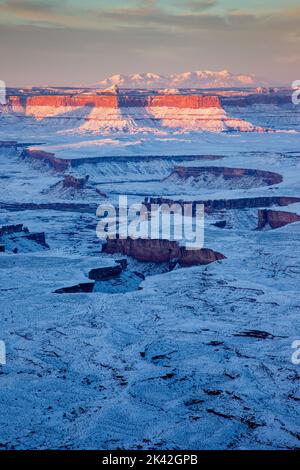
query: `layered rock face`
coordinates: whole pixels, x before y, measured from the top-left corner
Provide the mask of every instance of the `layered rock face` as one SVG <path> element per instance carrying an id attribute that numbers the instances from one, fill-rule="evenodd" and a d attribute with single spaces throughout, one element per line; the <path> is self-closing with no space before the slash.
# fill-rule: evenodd
<path id="1" fill-rule="evenodd" d="M 148 97 L 148 107 L 161 107 L 197 109 L 202 108 L 222 108 L 219 98 L 216 96 L 206 96 L 192 95 L 188 96 L 182 95 L 167 95 L 161 96 Z"/>
<path id="2" fill-rule="evenodd" d="M 112 254 L 115 253 L 121 253 L 132 257 L 140 261 L 159 263 L 174 261 L 178 262 L 182 266 L 205 265 L 221 259 L 225 259 L 225 256 L 210 249 L 205 248 L 194 250 L 188 250 L 184 247 L 179 245 L 176 241 L 172 241 L 160 239 L 130 239 L 132 238 L 122 239 L 119 238 L 115 239 L 108 238 L 106 244 L 103 248 L 104 252 Z"/>
<path id="3" fill-rule="evenodd" d="M 101 95 L 95 94 L 59 95 L 9 96 L 7 103 L 3 108 L 6 113 L 18 114 L 19 116 L 32 117 L 37 120 L 46 120 L 46 124 L 51 118 L 51 124 L 62 127 L 68 127 L 68 122 L 76 125 L 67 131 L 82 133 L 95 133 L 103 131 L 129 131 L 133 132 L 144 131 L 150 132 L 162 128 L 176 128 L 189 130 L 210 131 L 218 132 L 235 130 L 248 132 L 258 130 L 262 130 L 245 121 L 228 116 L 221 104 L 218 96 L 183 95 L 171 94 L 141 96 L 137 94 L 128 95 L 120 94 Z"/>
<path id="4" fill-rule="evenodd" d="M 300 202 L 300 198 L 288 196 L 265 196 L 260 197 L 239 198 L 231 199 L 203 200 L 192 201 L 192 204 L 195 209 L 196 204 L 203 204 L 205 212 L 208 213 L 224 209 L 229 210 L 249 208 L 267 207 L 272 205 L 285 206 L 291 204 Z M 167 204 L 171 205 L 175 203 L 182 204 L 182 205 L 191 203 L 191 201 L 176 200 L 176 201 L 171 199 L 158 197 L 153 198 L 145 198 L 144 203 L 146 207 L 150 209 L 151 204 L 158 205 Z"/>
<path id="5" fill-rule="evenodd" d="M 9 96 L 7 105 L 16 110 L 21 110 L 25 108 L 28 115 L 37 107 L 62 108 L 82 107 L 84 106 L 101 108 L 138 107 L 170 107 L 195 109 L 202 108 L 221 108 L 220 99 L 216 96 L 181 95 L 138 96 L 130 95 L 108 95 L 85 94 L 83 95 L 41 95 L 24 97 L 18 96 Z"/>
<path id="6" fill-rule="evenodd" d="M 62 119 L 67 119 L 76 116 L 76 110 L 84 109 L 86 116 L 93 109 L 97 108 L 102 110 L 104 115 L 109 109 L 113 110 L 119 107 L 117 96 L 80 95 L 76 96 L 52 95 L 44 95 L 42 96 L 37 96 L 27 97 L 26 103 L 25 114 L 28 116 L 33 116 L 38 119 L 42 119 L 46 117 L 58 117 L 61 115 Z M 79 113 L 78 117 L 82 117 Z"/>
<path id="7" fill-rule="evenodd" d="M 288 224 L 300 221 L 300 216 L 295 213 L 285 211 L 281 211 L 262 209 L 258 209 L 258 230 L 268 226 L 272 229 L 280 228 Z"/>
<path id="8" fill-rule="evenodd" d="M 173 171 L 164 181 L 176 182 L 180 183 L 184 182 L 188 182 L 194 185 L 198 183 L 203 187 L 219 187 L 223 182 L 223 186 L 231 189 L 238 188 L 259 187 L 257 186 L 267 185 L 267 186 L 281 183 L 283 179 L 280 174 L 262 170 L 254 169 L 236 168 L 207 166 L 205 167 L 193 167 L 177 166 Z"/>
<path id="9" fill-rule="evenodd" d="M 26 102 L 26 109 L 29 115 L 31 108 L 42 106 L 40 107 L 52 107 L 56 108 L 63 107 L 80 107 L 84 106 L 95 107 L 106 107 L 115 108 L 119 106 L 118 97 L 116 96 L 103 96 L 93 94 L 89 95 L 49 95 L 31 96 L 27 97 Z"/>

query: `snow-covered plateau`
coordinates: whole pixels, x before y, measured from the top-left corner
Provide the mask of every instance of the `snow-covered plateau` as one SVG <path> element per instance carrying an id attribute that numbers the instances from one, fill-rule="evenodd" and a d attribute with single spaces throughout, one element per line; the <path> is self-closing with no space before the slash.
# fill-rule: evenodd
<path id="1" fill-rule="evenodd" d="M 12 90 L 0 114 L 0 336 L 6 347 L 6 364 L 0 365 L 0 448 L 8 449 L 300 449 L 300 365 L 293 360 L 293 342 L 300 339 L 299 315 L 300 189 L 299 179 L 300 135 L 300 106 L 294 106 L 285 90 L 268 93 L 231 90 L 227 97 L 217 92 L 201 96 L 197 93 L 119 93 L 111 94 L 53 92 L 49 89 L 38 93 Z M 205 203 L 204 248 L 224 255 L 213 262 L 186 267 L 174 262 L 158 262 L 148 239 L 142 254 L 133 243 L 130 254 L 101 252 L 103 243 L 96 234 L 98 204 L 117 203 L 119 195 L 127 195 L 131 202 L 156 201 Z M 116 84 L 111 79 L 100 86 Z M 170 85 L 178 88 L 179 78 Z"/>

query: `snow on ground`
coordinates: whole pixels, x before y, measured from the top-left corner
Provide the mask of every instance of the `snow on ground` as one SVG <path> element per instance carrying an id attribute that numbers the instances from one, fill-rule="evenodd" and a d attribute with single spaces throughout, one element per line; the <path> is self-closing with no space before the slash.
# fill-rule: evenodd
<path id="1" fill-rule="evenodd" d="M 59 192 L 44 191 L 63 178 L 43 165 L 37 165 L 19 158 L 20 148 L 17 153 L 2 150 L 0 159 L 0 224 L 24 223 L 32 231 L 45 231 L 49 250 L 10 254 L 0 253 L 0 339 L 6 342 L 8 363 L 0 368 L 0 443 L 3 448 L 31 449 L 60 448 L 249 449 L 300 448 L 299 390 L 300 368 L 291 361 L 293 340 L 299 339 L 299 273 L 300 223 L 293 223 L 277 230 L 257 231 L 257 209 L 222 211 L 205 217 L 205 245 L 224 254 L 226 259 L 210 265 L 166 271 L 166 267 L 157 267 L 129 260 L 128 277 L 134 270 L 147 275 L 140 286 L 124 278 L 124 290 L 110 286 L 100 292 L 56 295 L 52 290 L 86 280 L 89 269 L 111 262 L 118 256 L 102 255 L 95 231 L 97 220 L 94 212 L 78 208 L 83 201 L 96 205 L 99 201 L 81 194 L 72 210 L 18 210 L 18 203 L 62 202 Z M 299 197 L 299 134 L 277 133 L 225 134 L 170 133 L 164 136 L 112 134 L 87 137 L 57 134 L 57 129 L 33 127 L 17 121 L 15 128 L 2 122 L 0 134 L 2 140 L 15 139 L 22 142 L 44 142 L 44 149 L 64 158 L 100 157 L 98 161 L 88 161 L 71 167 L 72 174 L 79 177 L 89 174 L 91 183 L 106 191 L 110 202 L 120 194 L 130 194 L 137 200 L 143 199 L 142 195 L 172 195 L 185 198 L 227 198 L 278 195 Z M 284 181 L 276 186 L 232 189 L 224 187 L 199 188 L 162 181 L 178 164 L 256 168 L 281 173 Z M 217 161 L 187 159 L 187 155 L 216 155 L 225 157 Z M 226 229 L 215 227 L 212 223 L 226 219 Z M 299 203 L 280 209 L 299 212 Z M 7 203 L 15 203 L 14 211 L 8 210 Z M 159 159 L 150 159 L 148 155 L 161 155 Z"/>
<path id="2" fill-rule="evenodd" d="M 8 356 L 1 378 L 1 402 L 5 408 L 1 414 L 2 445 L 9 448 L 129 448 L 141 446 L 147 448 L 290 448 L 299 447 L 299 370 L 291 362 L 291 342 L 298 337 L 299 296 L 297 290 L 299 270 L 296 248 L 299 244 L 299 223 L 271 232 L 240 230 L 234 233 L 228 230 L 220 235 L 217 228 L 210 229 L 207 245 L 220 249 L 229 259 L 208 266 L 183 269 L 147 278 L 140 291 L 111 295 L 102 293 L 53 295 L 44 275 L 38 280 L 35 273 L 43 272 L 43 263 L 49 261 L 35 257 L 26 263 L 22 254 L 18 261 L 22 266 L 2 272 L 10 288 L 2 285 L 2 338 L 7 342 Z M 247 330 L 260 330 L 268 333 L 264 340 L 247 336 Z M 59 257 L 55 271 L 58 275 L 65 259 Z M 69 260 L 67 269 L 78 270 Z"/>

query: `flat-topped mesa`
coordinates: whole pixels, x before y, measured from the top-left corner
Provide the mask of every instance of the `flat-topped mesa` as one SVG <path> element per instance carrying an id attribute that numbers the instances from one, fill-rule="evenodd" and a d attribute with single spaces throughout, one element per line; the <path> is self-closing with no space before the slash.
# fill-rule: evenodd
<path id="1" fill-rule="evenodd" d="M 10 95 L 8 98 L 7 104 L 12 110 L 19 111 L 25 108 L 27 110 L 39 106 L 56 108 L 63 107 L 94 107 L 98 108 L 143 107 L 160 107 L 183 108 L 197 109 L 204 108 L 221 108 L 221 104 L 219 98 L 215 96 L 183 95 L 138 96 L 130 95 L 101 95 L 90 93 L 92 94 L 72 95 L 39 95 L 23 97 Z"/>
<path id="2" fill-rule="evenodd" d="M 26 98 L 26 108 L 34 107 L 39 106 L 44 106 L 57 108 L 58 107 L 98 107 L 117 108 L 119 105 L 117 96 L 111 96 L 91 94 L 84 95 L 46 95 L 30 96 Z"/>
<path id="3" fill-rule="evenodd" d="M 124 131 L 132 133 L 147 129 L 151 132 L 156 128 L 177 128 L 192 131 L 225 132 L 239 131 L 244 132 L 262 131 L 264 130 L 242 119 L 230 117 L 222 107 L 219 97 L 215 96 L 164 94 L 148 94 L 144 95 L 134 94 L 99 94 L 95 92 L 78 94 L 50 94 L 19 97 L 11 95 L 8 99 L 8 105 L 4 109 L 4 113 L 15 113 L 41 121 L 45 120 L 45 125 L 67 125 L 73 119 L 77 122 L 72 132 L 89 133 Z"/>
<path id="4" fill-rule="evenodd" d="M 184 246 L 180 246 L 177 242 L 164 239 L 134 239 L 128 238 L 124 239 L 116 238 L 108 238 L 106 243 L 103 247 L 103 251 L 110 254 L 119 253 L 132 257 L 140 261 L 147 262 L 161 263 L 174 261 L 185 267 L 196 265 L 206 265 L 218 260 L 226 259 L 224 255 L 207 248 L 188 250 Z"/>
<path id="5" fill-rule="evenodd" d="M 265 209 L 258 209 L 258 229 L 261 229 L 267 227 L 274 229 L 282 227 L 291 223 L 298 222 L 300 221 L 300 215 L 292 212 L 284 211 L 269 210 Z"/>

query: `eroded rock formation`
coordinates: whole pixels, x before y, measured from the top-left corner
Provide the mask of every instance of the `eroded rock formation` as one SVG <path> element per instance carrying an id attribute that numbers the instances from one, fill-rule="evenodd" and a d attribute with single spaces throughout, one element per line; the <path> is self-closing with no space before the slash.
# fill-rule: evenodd
<path id="1" fill-rule="evenodd" d="M 39 161 L 46 164 L 52 168 L 57 172 L 62 172 L 66 171 L 69 167 L 69 162 L 70 161 L 56 158 L 54 153 L 46 152 L 41 150 L 33 149 L 24 149 L 19 158 L 25 159 L 29 159 Z"/>
<path id="2" fill-rule="evenodd" d="M 63 180 L 62 183 L 63 188 L 73 188 L 79 190 L 81 190 L 85 188 L 89 179 L 89 177 L 88 175 L 83 178 L 77 178 L 71 175 L 65 175 Z"/>
<path id="3" fill-rule="evenodd" d="M 133 239 L 129 238 L 125 239 L 115 238 L 117 239 L 108 238 L 106 243 L 103 247 L 103 251 L 110 254 L 117 253 L 121 253 L 132 257 L 140 261 L 160 263 L 174 261 L 178 262 L 182 266 L 204 265 L 226 258 L 223 254 L 219 253 L 207 248 L 192 250 L 187 250 L 184 246 L 180 246 L 176 241 L 172 241 L 160 239 Z"/>
<path id="4" fill-rule="evenodd" d="M 285 211 L 281 211 L 262 209 L 258 209 L 258 230 L 268 226 L 273 229 L 279 228 L 291 223 L 298 222 L 300 221 L 300 216 L 295 213 Z"/>

